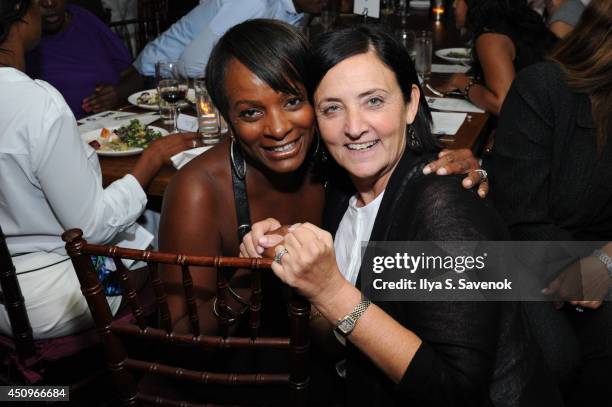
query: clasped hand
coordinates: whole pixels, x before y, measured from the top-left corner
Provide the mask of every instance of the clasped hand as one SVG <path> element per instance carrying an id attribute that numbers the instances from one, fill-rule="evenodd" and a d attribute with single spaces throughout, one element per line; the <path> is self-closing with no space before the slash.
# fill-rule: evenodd
<path id="1" fill-rule="evenodd" d="M 283 236 L 274 232 L 282 226 L 276 219 L 270 218 L 254 224 L 251 231 L 244 238 L 240 248 L 240 256 L 245 257 L 261 257 L 267 249 L 274 248 L 274 253 L 278 254 L 284 249 L 288 252 L 283 255 L 279 263 L 275 261 L 272 266 L 273 272 L 286 284 L 297 289 L 300 293 L 311 301 L 314 305 L 331 297 L 347 282 L 339 271 L 336 261 L 331 234 L 309 223 L 296 224 L 281 232 L 287 233 Z"/>

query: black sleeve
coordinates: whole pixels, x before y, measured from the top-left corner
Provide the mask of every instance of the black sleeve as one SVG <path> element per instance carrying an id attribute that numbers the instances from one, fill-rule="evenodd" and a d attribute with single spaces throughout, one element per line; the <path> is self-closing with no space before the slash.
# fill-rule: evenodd
<path id="1" fill-rule="evenodd" d="M 402 400 L 406 405 L 433 406 L 479 406 L 486 400 L 494 364 L 498 338 L 499 304 L 488 302 L 404 302 L 394 305 L 403 308 L 400 312 L 404 319 L 401 323 L 419 336 L 423 342 L 396 388 L 396 400 Z M 413 218 L 419 220 L 415 226 L 418 230 L 416 240 L 429 241 L 453 240 L 462 241 L 503 240 L 508 236 L 503 222 L 494 209 L 471 191 L 464 190 L 460 183 L 462 177 L 445 177 L 429 176 L 416 193 Z"/>
<path id="2" fill-rule="evenodd" d="M 486 159 L 483 165 L 489 173 L 491 182 L 491 192 L 497 208 L 509 227 L 513 240 L 574 240 L 570 233 L 556 225 L 550 215 L 551 176 L 551 165 L 553 150 L 554 113 L 552 109 L 553 101 L 548 93 L 559 87 L 551 79 L 551 71 L 546 69 L 546 65 L 538 65 L 522 72 L 514 82 L 506 98 L 501 112 L 492 155 Z"/>

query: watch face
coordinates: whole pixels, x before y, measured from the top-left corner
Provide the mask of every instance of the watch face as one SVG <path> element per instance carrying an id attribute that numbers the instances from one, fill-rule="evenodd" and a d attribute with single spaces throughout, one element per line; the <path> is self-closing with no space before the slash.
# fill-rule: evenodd
<path id="1" fill-rule="evenodd" d="M 352 318 L 348 317 L 347 317 L 340 321 L 340 322 L 337 327 L 344 335 L 347 335 L 351 333 L 354 328 L 355 324 L 355 322 Z"/>

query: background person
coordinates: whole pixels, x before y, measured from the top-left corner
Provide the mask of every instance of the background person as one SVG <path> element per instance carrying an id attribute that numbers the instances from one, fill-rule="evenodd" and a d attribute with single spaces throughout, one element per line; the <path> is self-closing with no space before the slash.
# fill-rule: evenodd
<path id="1" fill-rule="evenodd" d="M 112 109 L 123 103 L 128 96 L 143 85 L 144 81 L 129 70 L 131 59 L 129 52 L 118 36 L 109 29 L 100 19 L 81 7 L 70 4 L 66 5 L 66 0 L 41 0 L 42 22 L 43 36 L 38 46 L 28 53 L 26 63 L 27 72 L 31 77 L 44 80 L 59 90 L 77 119 L 92 113 Z"/>
<path id="2" fill-rule="evenodd" d="M 457 89 L 464 93 L 464 97 L 476 105 L 493 114 L 498 114 L 515 75 L 524 68 L 543 59 L 544 52 L 554 44 L 555 38 L 546 27 L 541 17 L 527 5 L 526 0 L 454 0 L 455 19 L 457 28 L 468 28 L 472 34 L 473 42 L 473 62 L 470 74 L 454 74 L 442 90 L 447 91 Z"/>
<path id="3" fill-rule="evenodd" d="M 562 41 L 552 54 L 550 61 L 531 67 L 519 75 L 512 87 L 501 114 L 493 155 L 483 163 L 492 174 L 495 202 L 516 240 L 587 241 L 612 241 L 612 188 L 609 181 L 612 177 L 612 144 L 609 137 L 612 132 L 610 109 L 612 101 L 612 1 L 593 1 L 585 10 L 575 30 Z M 568 304 L 558 311 L 549 303 L 526 304 L 533 328 L 550 365 L 554 368 L 570 398 L 569 405 L 597 405 L 612 398 L 609 384 L 612 377 L 612 310 L 609 291 L 610 277 L 600 255 L 583 259 L 577 284 L 570 278 L 577 269 L 570 267 L 561 275 L 539 275 L 542 287 L 548 287 L 549 294 L 585 308 L 583 313 Z M 609 242 L 601 250 L 612 256 L 612 246 Z M 573 295 L 576 285 L 584 286 L 579 296 Z"/>
<path id="4" fill-rule="evenodd" d="M 191 147 L 197 134 L 173 135 L 154 141 L 142 154 L 132 172 L 103 189 L 100 166 L 95 151 L 80 139 L 74 116 L 57 90 L 44 81 L 32 79 L 25 74 L 25 53 L 35 47 L 41 36 L 41 8 L 37 0 L 0 0 L 0 128 L 0 221 L 17 273 L 35 340 L 67 335 L 89 328 L 93 322 L 71 262 L 65 251 L 61 235 L 67 229 L 80 227 L 90 243 L 107 243 L 121 234 L 130 240 L 137 232 L 136 220 L 144 210 L 147 200 L 144 189 L 163 164 L 174 154 Z M 0 311 L 0 331 L 10 336 L 11 328 L 6 311 L 3 307 Z M 108 297 L 113 312 L 117 311 L 122 297 Z"/>

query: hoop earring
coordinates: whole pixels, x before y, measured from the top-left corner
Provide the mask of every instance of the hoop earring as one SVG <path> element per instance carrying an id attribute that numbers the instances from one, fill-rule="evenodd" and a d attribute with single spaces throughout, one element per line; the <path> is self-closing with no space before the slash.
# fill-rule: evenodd
<path id="1" fill-rule="evenodd" d="M 412 125 L 408 125 L 408 142 L 409 146 L 413 151 L 417 151 L 421 149 L 422 148 L 422 144 L 418 137 L 417 136 L 415 131 Z"/>
<path id="2" fill-rule="evenodd" d="M 232 167 L 236 176 L 241 180 L 245 179 L 246 173 L 246 164 L 242 156 L 242 154 L 237 143 L 234 139 L 232 139 L 230 149 L 230 155 Z M 239 157 L 240 163 L 238 164 L 235 157 Z M 236 147 L 236 153 L 235 150 L 235 145 Z"/>

